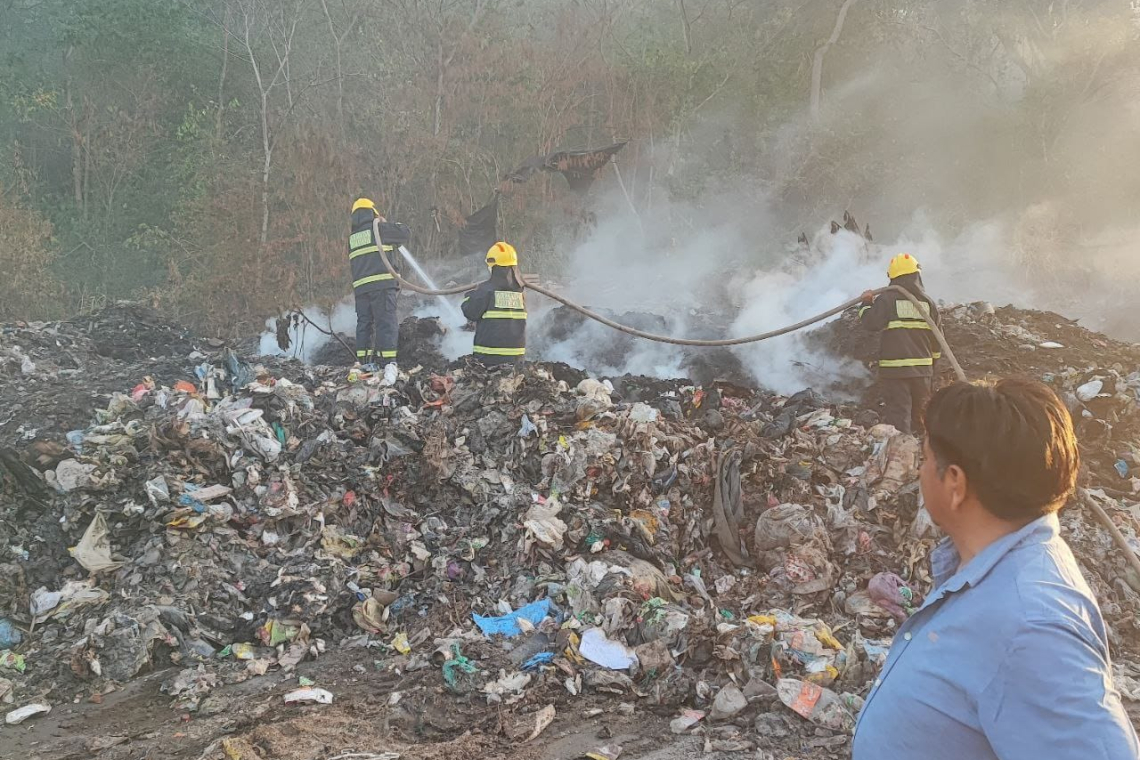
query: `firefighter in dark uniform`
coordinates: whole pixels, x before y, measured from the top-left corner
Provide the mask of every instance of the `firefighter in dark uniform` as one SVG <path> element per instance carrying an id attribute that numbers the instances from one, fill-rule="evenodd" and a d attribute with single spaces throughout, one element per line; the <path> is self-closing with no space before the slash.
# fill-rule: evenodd
<path id="1" fill-rule="evenodd" d="M 397 300 L 399 286 L 381 260 L 379 251 L 382 244 L 394 269 L 399 269 L 399 257 L 394 254 L 400 246 L 409 242 L 408 228 L 403 224 L 387 222 L 379 213 L 373 201 L 367 198 L 358 198 L 352 206 L 349 254 L 357 318 L 356 339 L 356 353 L 358 362 L 368 371 L 377 371 L 380 365 L 384 365 L 384 382 L 390 386 L 397 378 L 398 341 L 399 325 L 397 313 Z M 375 239 L 374 220 L 379 220 L 380 242 Z"/>
<path id="2" fill-rule="evenodd" d="M 518 259 L 516 250 L 508 243 L 498 242 L 488 250 L 486 261 L 491 273 L 490 278 L 466 294 L 461 306 L 465 317 L 475 324 L 473 356 L 487 366 L 521 363 L 525 356 L 525 341 L 527 316 L 523 283 L 517 267 Z"/>
<path id="3" fill-rule="evenodd" d="M 923 435 L 923 413 L 932 388 L 935 361 L 940 358 L 939 344 L 929 326 L 913 303 L 900 293 L 889 291 L 876 297 L 870 290 L 863 294 L 864 304 L 859 312 L 860 321 L 865 328 L 881 333 L 879 377 L 885 404 L 884 421 L 904 433 Z M 924 292 L 919 263 L 912 255 L 904 253 L 892 258 L 888 270 L 889 284 L 902 287 L 918 300 L 922 310 L 941 328 L 941 322 L 937 306 Z"/>

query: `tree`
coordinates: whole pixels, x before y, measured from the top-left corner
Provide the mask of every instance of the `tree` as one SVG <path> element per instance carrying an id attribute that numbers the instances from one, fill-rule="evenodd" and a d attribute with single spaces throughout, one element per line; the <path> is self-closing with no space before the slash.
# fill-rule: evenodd
<path id="1" fill-rule="evenodd" d="M 0 186 L 0 270 L 5 274 L 0 280 L 0 321 L 43 319 L 60 316 L 65 306 L 64 289 L 52 270 L 55 255 L 51 244 L 52 230 L 50 223 L 39 213 L 26 207 L 15 197 L 15 193 Z"/>
<path id="2" fill-rule="evenodd" d="M 279 136 L 275 119 L 272 96 L 280 87 L 285 89 L 289 103 L 289 110 L 285 115 L 292 111 L 293 99 L 289 68 L 295 36 L 305 10 L 302 0 L 281 3 L 264 0 L 232 0 L 237 18 L 233 35 L 253 75 L 257 90 L 262 158 L 261 175 L 261 211 L 260 247 L 264 248 L 268 239 L 270 212 L 270 177 L 273 151 Z M 269 60 L 264 48 L 272 50 L 273 58 Z"/>
<path id="3" fill-rule="evenodd" d="M 823 68 L 826 54 L 831 47 L 837 43 L 842 32 L 849 10 L 856 0 L 843 0 L 836 16 L 835 23 L 830 36 L 825 42 L 816 49 L 813 57 L 812 78 L 810 100 L 811 118 L 818 123 L 820 116 L 820 105 L 822 85 Z"/>

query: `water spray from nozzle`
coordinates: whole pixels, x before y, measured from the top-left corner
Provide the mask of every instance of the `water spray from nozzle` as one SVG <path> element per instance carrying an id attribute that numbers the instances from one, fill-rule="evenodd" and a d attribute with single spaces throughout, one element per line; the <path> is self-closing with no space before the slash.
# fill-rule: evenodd
<path id="1" fill-rule="evenodd" d="M 413 268 L 424 283 L 432 290 L 438 290 L 439 288 L 406 247 L 401 245 L 398 249 L 405 259 Z M 466 321 L 463 316 L 455 305 L 444 296 L 438 296 L 438 298 L 451 318 L 453 324 L 462 324 Z"/>

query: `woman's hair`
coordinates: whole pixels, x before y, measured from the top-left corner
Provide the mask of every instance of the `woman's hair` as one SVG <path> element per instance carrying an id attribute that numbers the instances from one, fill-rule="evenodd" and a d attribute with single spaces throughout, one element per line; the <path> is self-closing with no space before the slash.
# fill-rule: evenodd
<path id="1" fill-rule="evenodd" d="M 968 486 L 987 510 L 1001 518 L 1014 521 L 1033 519 L 1058 510 L 1074 490 L 1080 465 L 1080 456 L 1070 414 L 1056 394 L 1042 383 L 1027 379 L 1002 379 L 993 385 L 978 385 L 960 382 L 942 389 L 932 397 L 926 409 L 925 418 L 928 441 L 940 473 L 953 464 L 965 471 Z"/>

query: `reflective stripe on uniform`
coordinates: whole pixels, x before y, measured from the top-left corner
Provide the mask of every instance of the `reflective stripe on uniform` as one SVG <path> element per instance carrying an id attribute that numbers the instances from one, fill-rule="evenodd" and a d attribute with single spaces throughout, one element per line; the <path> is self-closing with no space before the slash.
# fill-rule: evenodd
<path id="1" fill-rule="evenodd" d="M 354 250 L 350 252 L 349 257 L 350 260 L 355 259 L 356 257 L 370 253 L 378 252 L 378 247 L 374 245 L 370 245 L 358 250 Z"/>
<path id="2" fill-rule="evenodd" d="M 527 320 L 527 312 L 515 311 L 489 310 L 483 314 L 483 318 L 488 319 L 506 319 Z"/>
<path id="3" fill-rule="evenodd" d="M 379 352 L 379 353 L 382 358 L 393 359 L 397 358 L 398 351 L 394 350 L 383 350 Z"/>
<path id="4" fill-rule="evenodd" d="M 933 358 L 927 357 L 925 358 L 903 359 L 886 359 L 880 360 L 879 365 L 882 368 L 899 368 L 914 367 L 933 366 Z"/>
<path id="5" fill-rule="evenodd" d="M 942 353 L 940 351 L 932 353 L 933 359 L 937 360 L 942 358 Z"/>
<path id="6" fill-rule="evenodd" d="M 353 282 L 353 287 L 356 288 L 366 284 L 393 279 L 391 274 L 386 273 L 384 274 L 374 275 L 362 278 Z"/>
<path id="7" fill-rule="evenodd" d="M 379 247 L 375 245 L 370 245 L 357 250 L 352 250 L 349 255 L 350 260 L 365 254 L 378 252 L 382 247 L 385 252 L 390 252 L 395 250 L 393 246 L 387 245 Z"/>
<path id="8" fill-rule="evenodd" d="M 370 352 L 367 350 L 357 350 L 356 352 L 356 356 L 360 358 L 363 358 L 367 356 Z"/>
<path id="9" fill-rule="evenodd" d="M 497 356 L 521 356 L 525 355 L 525 348 L 501 348 L 487 347 L 475 345 L 473 348 L 473 353 Z"/>
<path id="10" fill-rule="evenodd" d="M 859 310 L 858 315 L 861 319 L 865 312 L 871 308 L 872 308 L 871 305 L 863 305 Z"/>
<path id="11" fill-rule="evenodd" d="M 919 322 L 904 320 L 893 320 L 888 323 L 887 329 L 925 329 L 929 331 L 930 327 L 925 321 Z"/>

